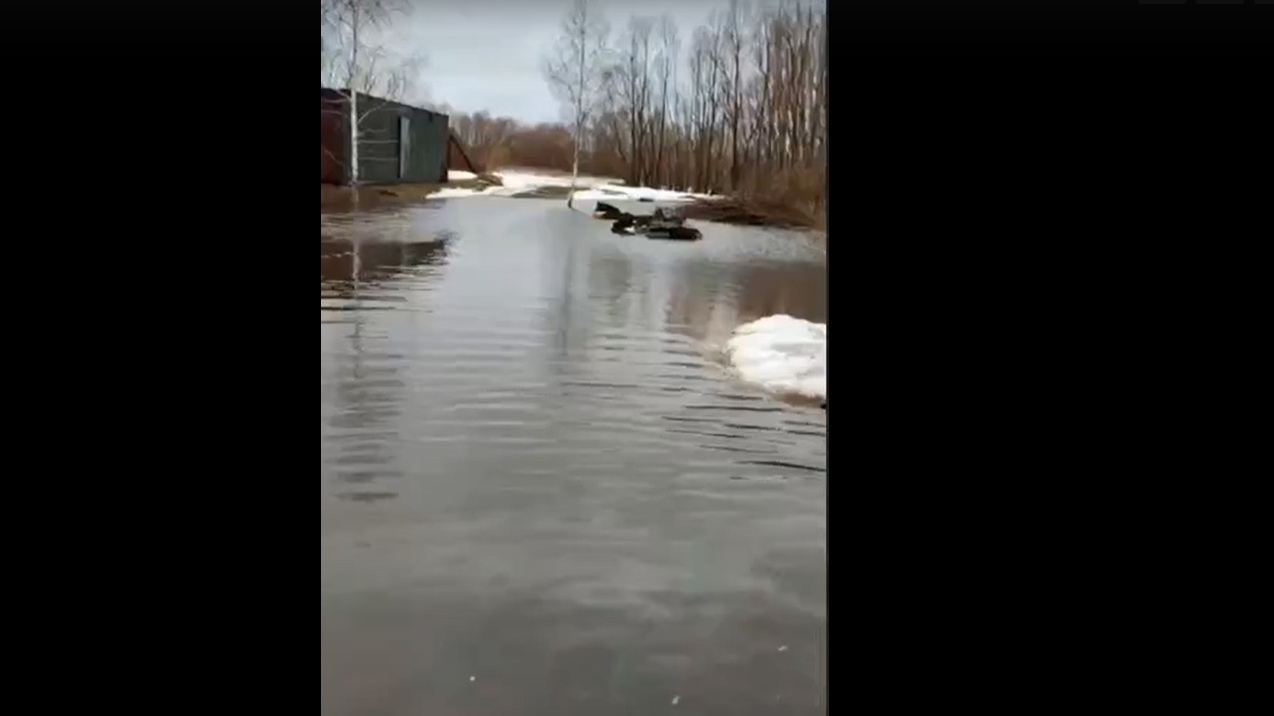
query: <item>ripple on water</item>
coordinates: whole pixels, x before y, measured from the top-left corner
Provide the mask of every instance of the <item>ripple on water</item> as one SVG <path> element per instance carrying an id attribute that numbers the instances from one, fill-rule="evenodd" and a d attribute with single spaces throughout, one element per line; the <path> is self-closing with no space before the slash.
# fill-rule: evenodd
<path id="1" fill-rule="evenodd" d="M 374 697 L 382 709 L 418 713 L 622 713 L 638 704 L 665 709 L 675 693 L 684 708 L 735 714 L 768 713 L 774 694 L 784 694 L 785 713 L 819 713 L 809 675 L 819 673 L 825 574 L 826 415 L 816 407 L 782 403 L 733 378 L 717 353 L 736 325 L 776 312 L 826 322 L 826 275 L 821 252 L 786 235 L 708 226 L 703 241 L 684 247 L 612 236 L 603 225 L 553 202 L 481 198 L 439 201 L 377 214 L 323 218 L 321 328 L 324 713 L 352 712 Z M 533 666 L 563 661 L 597 666 L 574 670 Z M 466 692 L 471 674 L 486 690 Z"/>

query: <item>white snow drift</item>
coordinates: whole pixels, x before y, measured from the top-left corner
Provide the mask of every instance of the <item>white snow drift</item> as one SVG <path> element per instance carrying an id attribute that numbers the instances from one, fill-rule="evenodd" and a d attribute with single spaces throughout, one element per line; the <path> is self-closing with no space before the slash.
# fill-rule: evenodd
<path id="1" fill-rule="evenodd" d="M 725 353 L 734 369 L 743 380 L 756 384 L 773 393 L 826 399 L 826 324 L 816 323 L 781 314 L 766 317 L 737 327 L 726 345 Z"/>
<path id="2" fill-rule="evenodd" d="M 646 199 L 657 201 L 690 201 L 702 198 L 710 198 L 710 195 L 623 185 L 621 180 L 610 178 L 581 176 L 577 178 L 575 199 L 581 201 L 631 200 Z M 569 176 L 539 174 L 532 171 L 518 170 L 492 172 L 501 179 L 503 186 L 492 186 L 481 189 L 447 187 L 430 194 L 430 198 L 457 198 L 479 196 L 513 196 L 544 187 L 569 187 L 572 182 Z M 463 181 L 475 179 L 476 175 L 470 172 L 452 170 L 448 172 L 448 181 Z"/>

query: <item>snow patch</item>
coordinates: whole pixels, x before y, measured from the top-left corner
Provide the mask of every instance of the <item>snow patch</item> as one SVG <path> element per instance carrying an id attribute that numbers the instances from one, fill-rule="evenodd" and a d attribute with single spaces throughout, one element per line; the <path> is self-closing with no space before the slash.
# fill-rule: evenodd
<path id="1" fill-rule="evenodd" d="M 622 180 L 612 178 L 583 176 L 577 178 L 574 198 L 579 201 L 636 200 L 645 199 L 655 201 L 690 201 L 703 198 L 714 198 L 709 195 L 643 187 L 630 187 L 623 184 Z M 479 189 L 448 187 L 430 194 L 430 198 L 457 198 L 479 196 L 511 197 L 545 187 L 568 187 L 572 184 L 570 175 L 550 175 L 521 170 L 505 170 L 492 173 L 502 181 L 502 186 L 491 186 Z M 461 171 L 448 171 L 448 181 L 459 181 L 475 179 L 477 175 Z"/>
<path id="2" fill-rule="evenodd" d="M 429 198 L 458 198 L 469 197 L 477 195 L 474 190 L 470 189 L 451 187 L 446 187 L 427 194 Z"/>
<path id="3" fill-rule="evenodd" d="M 816 323 L 782 314 L 766 317 L 737 327 L 726 345 L 725 354 L 736 372 L 743 379 L 776 394 L 826 399 L 826 324 Z"/>
<path id="4" fill-rule="evenodd" d="M 700 198 L 706 198 L 706 195 L 697 195 L 684 192 L 644 187 L 630 187 L 615 185 L 605 185 L 603 186 L 576 192 L 574 196 L 576 200 L 591 200 L 596 201 L 619 200 L 642 200 L 671 202 L 680 201 L 690 201 Z"/>

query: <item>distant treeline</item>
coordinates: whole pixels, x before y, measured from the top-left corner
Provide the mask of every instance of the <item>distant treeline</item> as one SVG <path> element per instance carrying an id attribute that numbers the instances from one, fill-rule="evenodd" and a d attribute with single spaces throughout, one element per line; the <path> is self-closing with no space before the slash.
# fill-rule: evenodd
<path id="1" fill-rule="evenodd" d="M 620 177 L 633 184 L 729 194 L 781 202 L 815 217 L 823 212 L 827 132 L 826 9 L 795 0 L 756 8 L 731 0 L 690 33 L 687 43 L 669 17 L 632 16 L 617 37 L 603 40 L 605 62 L 598 63 L 595 94 L 583 134 L 581 168 L 585 173 Z M 569 123 L 526 126 L 509 118 L 452 112 L 452 127 L 474 161 L 490 169 L 515 165 L 571 170 L 573 146 Z"/>

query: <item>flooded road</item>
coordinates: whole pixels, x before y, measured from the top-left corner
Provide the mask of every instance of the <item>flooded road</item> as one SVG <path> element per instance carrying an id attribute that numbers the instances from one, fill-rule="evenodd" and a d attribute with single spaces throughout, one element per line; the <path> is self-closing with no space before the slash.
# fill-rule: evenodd
<path id="1" fill-rule="evenodd" d="M 822 249 L 812 238 L 703 223 L 704 241 L 684 244 L 612 235 L 608 224 L 566 209 L 562 201 L 466 197 L 365 216 L 323 216 L 321 252 L 321 710 L 324 715 L 513 716 L 824 713 L 826 597 L 825 412 L 782 403 L 732 379 L 715 353 L 737 324 L 778 312 L 825 323 L 827 283 Z"/>

